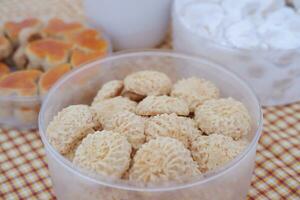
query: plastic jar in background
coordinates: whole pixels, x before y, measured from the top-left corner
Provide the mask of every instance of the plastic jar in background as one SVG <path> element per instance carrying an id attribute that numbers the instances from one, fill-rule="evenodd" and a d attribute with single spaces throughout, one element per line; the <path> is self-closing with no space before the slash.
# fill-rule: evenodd
<path id="1" fill-rule="evenodd" d="M 197 19 L 199 13 L 199 9 L 203 10 L 204 6 L 208 6 L 208 1 L 194 0 L 175 0 L 173 8 L 173 46 L 176 51 L 187 53 L 207 58 L 213 61 L 221 64 L 225 67 L 238 74 L 252 86 L 259 97 L 263 106 L 267 106 L 289 104 L 300 100 L 300 70 L 299 66 L 300 60 L 300 47 L 288 49 L 262 48 L 243 48 L 228 45 L 228 38 L 222 38 L 223 33 L 218 32 L 223 26 L 227 27 L 228 24 L 222 22 L 218 27 L 217 24 L 218 12 L 219 8 L 207 13 L 208 18 L 202 17 Z M 246 29 L 243 42 L 251 43 L 254 41 L 250 36 L 249 39 L 244 39 L 250 35 L 255 35 L 255 31 L 244 28 Z M 199 31 L 201 27 L 209 28 L 213 27 L 216 31 L 211 34 L 206 36 Z M 254 1 L 244 0 L 239 2 L 253 3 L 252 5 L 255 9 L 250 10 L 252 13 L 259 12 L 259 6 L 254 6 L 260 1 Z M 281 39 L 279 44 L 287 45 L 288 41 Z M 186 18 L 187 13 L 192 10 L 190 19 Z M 282 5 L 278 5 L 279 9 L 285 7 L 283 0 Z M 198 23 L 197 28 L 191 26 L 192 23 Z M 261 19 L 256 14 L 252 19 Z M 295 23 L 294 30 L 300 30 L 296 28 L 299 23 Z M 213 13 L 215 17 L 213 19 L 210 13 Z M 205 23 L 209 24 L 206 26 L 201 26 Z M 220 3 L 216 3 L 220 9 Z M 282 27 L 279 31 L 285 31 Z M 236 11 L 229 14 L 236 14 Z M 208 23 L 211 19 L 213 23 Z M 289 43 L 294 45 L 294 41 Z M 231 7 L 237 7 L 235 4 Z M 186 10 L 189 5 L 189 11 Z M 234 2 L 230 0 L 226 2 Z M 281 2 L 273 0 L 273 2 Z M 194 13 L 198 14 L 193 16 Z M 265 1 L 270 3 L 271 1 Z"/>
<path id="2" fill-rule="evenodd" d="M 165 37 L 168 27 L 172 0 L 121 0 L 85 0 L 84 4 L 86 15 L 90 24 L 95 27 L 103 28 L 110 37 L 112 39 L 113 47 L 116 50 L 139 48 L 149 48 L 154 47 L 160 43 Z"/>

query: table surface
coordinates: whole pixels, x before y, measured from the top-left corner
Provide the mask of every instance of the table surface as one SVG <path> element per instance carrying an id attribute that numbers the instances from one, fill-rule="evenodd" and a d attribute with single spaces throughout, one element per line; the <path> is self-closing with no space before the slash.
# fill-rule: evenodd
<path id="1" fill-rule="evenodd" d="M 256 160 L 256 166 L 247 198 L 256 200 L 271 199 L 300 199 L 300 102 L 289 105 L 263 108 L 264 118 L 264 126 L 262 135 L 259 142 Z M 47 166 L 44 148 L 37 131 L 28 131 L 8 130 L 0 129 L 0 199 L 55 199 Z M 55 16 L 65 18 L 84 20 L 81 0 L 28 0 L 24 1 L 18 0 L 0 0 L 0 22 L 16 18 L 17 19 L 24 17 L 43 17 L 47 12 L 47 17 L 51 17 Z M 168 48 L 169 44 L 163 44 L 159 48 Z"/>

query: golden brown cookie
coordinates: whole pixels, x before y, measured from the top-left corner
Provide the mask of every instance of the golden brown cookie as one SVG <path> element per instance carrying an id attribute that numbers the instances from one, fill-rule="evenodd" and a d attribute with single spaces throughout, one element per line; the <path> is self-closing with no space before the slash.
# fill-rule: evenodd
<path id="1" fill-rule="evenodd" d="M 100 51 L 88 52 L 78 49 L 73 49 L 71 53 L 71 64 L 74 68 L 83 66 L 85 64 L 98 59 L 105 57 L 107 54 L 106 52 Z"/>
<path id="2" fill-rule="evenodd" d="M 50 20 L 46 26 L 43 30 L 43 33 L 48 36 L 51 37 L 57 38 L 58 39 L 62 39 L 66 40 L 70 34 L 74 34 L 83 30 L 86 27 L 82 24 L 77 22 L 73 22 L 69 23 L 65 22 L 61 19 L 57 18 L 54 18 Z"/>
<path id="3" fill-rule="evenodd" d="M 225 135 L 230 136 L 235 139 L 238 139 L 245 135 L 249 133 L 251 126 L 251 119 L 248 111 L 244 105 L 240 102 L 231 98 L 223 99 L 210 100 L 206 101 L 200 106 L 196 109 L 195 114 L 195 119 L 199 127 L 203 132 L 207 134 L 211 134 L 216 133 Z"/>
<path id="4" fill-rule="evenodd" d="M 175 113 L 178 115 L 186 116 L 189 115 L 189 110 L 188 106 L 186 102 L 178 98 L 166 96 L 148 96 L 140 102 L 137 107 L 136 112 L 139 115 L 148 116 L 152 116 L 166 113 L 167 114 Z"/>
<path id="5" fill-rule="evenodd" d="M 171 92 L 171 96 L 180 98 L 187 102 L 189 106 L 190 112 L 194 112 L 196 108 L 200 105 L 205 101 L 211 99 L 215 99 L 219 97 L 219 90 L 212 82 L 208 81 L 208 80 L 191 77 L 192 78 L 183 79 L 174 84 L 174 85 Z"/>
<path id="6" fill-rule="evenodd" d="M 9 67 L 5 64 L 0 62 L 0 80 L 1 78 L 1 77 L 5 75 L 10 73 L 10 71 Z"/>
<path id="7" fill-rule="evenodd" d="M 46 95 L 53 85 L 64 75 L 71 70 L 71 68 L 70 64 L 61 64 L 50 69 L 41 76 L 38 85 L 39 83 L 39 91 L 41 95 Z"/>
<path id="8" fill-rule="evenodd" d="M 39 20 L 35 18 L 27 18 L 29 19 L 25 19 L 19 22 L 9 21 L 4 24 L 4 30 L 6 34 L 12 42 L 14 46 L 20 45 L 19 44 L 19 36 L 21 32 L 29 28 L 36 28 L 40 29 L 42 26 L 42 22 Z"/>
<path id="9" fill-rule="evenodd" d="M 149 142 L 144 144 L 137 152 L 133 159 L 133 164 L 129 172 L 129 180 L 139 182 L 146 183 L 160 183 L 166 181 L 181 181 L 194 176 L 200 174 L 197 163 L 192 159 L 190 151 L 186 149 L 182 143 L 175 139 L 167 137 L 159 137 L 156 139 L 150 140 Z"/>
<path id="10" fill-rule="evenodd" d="M 129 75 L 124 79 L 124 83 L 125 91 L 133 92 L 134 93 L 139 95 L 146 96 L 152 95 L 155 96 L 162 95 L 166 95 L 170 93 L 171 89 L 171 81 L 168 76 L 161 72 L 156 71 L 144 70 L 146 71 L 141 71 L 133 73 Z"/>
<path id="11" fill-rule="evenodd" d="M 37 70 L 23 70 L 19 71 L 13 72 L 3 76 L 0 80 L 0 94 L 3 95 L 8 95 L 27 96 L 33 96 L 37 95 L 38 90 L 37 89 L 37 81 L 41 75 L 42 73 L 41 71 Z"/>
<path id="12" fill-rule="evenodd" d="M 77 49 L 81 50 L 85 52 L 107 52 L 108 48 L 108 44 L 106 40 L 102 38 L 99 32 L 93 29 L 85 29 L 75 34 L 73 34 L 69 37 L 69 41 L 73 43 L 74 44 L 74 48 Z"/>
<path id="13" fill-rule="evenodd" d="M 52 67 L 62 64 L 67 62 L 69 57 L 72 45 L 72 44 L 64 42 L 59 40 L 51 39 L 40 39 L 42 40 L 37 40 L 30 43 L 26 46 L 26 48 L 25 53 L 29 60 L 29 66 L 32 68 L 42 68 L 46 71 Z"/>

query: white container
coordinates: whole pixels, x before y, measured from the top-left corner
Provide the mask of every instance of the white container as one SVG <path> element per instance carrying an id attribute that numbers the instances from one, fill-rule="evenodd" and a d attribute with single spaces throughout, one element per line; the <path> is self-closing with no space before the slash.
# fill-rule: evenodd
<path id="1" fill-rule="evenodd" d="M 168 28 L 171 8 L 172 0 L 85 0 L 84 4 L 86 15 L 90 24 L 96 28 L 104 29 L 111 39 L 115 50 L 131 49 L 136 48 L 149 48 L 154 47 L 160 43 L 161 43 L 165 36 Z"/>
<path id="2" fill-rule="evenodd" d="M 154 52 L 142 52 L 122 54 L 105 58 L 86 65 L 86 66 L 73 71 L 58 82 L 50 91 L 43 104 L 39 117 L 39 132 L 44 144 L 48 160 L 48 164 L 55 194 L 58 200 L 200 200 L 238 200 L 245 199 L 249 188 L 255 162 L 255 158 L 256 150 L 262 127 L 262 115 L 260 105 L 253 91 L 239 78 L 222 67 L 206 60 L 174 53 L 158 51 Z M 143 70 L 157 70 L 166 73 L 174 82 L 179 79 L 193 76 L 207 79 L 212 81 L 220 88 L 222 97 L 226 97 L 230 96 L 244 103 L 250 113 L 252 119 L 251 130 L 248 136 L 250 143 L 246 149 L 235 159 L 223 167 L 205 174 L 192 180 L 188 183 L 184 183 L 173 185 L 147 187 L 135 185 L 127 181 L 121 181 L 106 180 L 96 175 L 88 173 L 79 169 L 57 152 L 49 143 L 46 133 L 46 128 L 54 115 L 63 108 L 69 105 L 90 103 L 102 84 L 110 80 L 118 79 L 122 79 L 132 72 Z"/>
<path id="3" fill-rule="evenodd" d="M 175 0 L 173 8 L 173 46 L 176 51 L 200 56 L 221 64 L 225 67 L 236 73 L 249 83 L 254 89 L 256 93 L 259 97 L 262 105 L 267 106 L 282 105 L 300 101 L 300 69 L 299 65 L 300 61 L 300 48 L 288 50 L 274 50 L 270 49 L 266 50 L 248 50 L 227 46 L 220 43 L 204 37 L 199 34 L 193 29 L 189 27 L 182 17 L 183 7 L 189 3 L 189 0 Z"/>

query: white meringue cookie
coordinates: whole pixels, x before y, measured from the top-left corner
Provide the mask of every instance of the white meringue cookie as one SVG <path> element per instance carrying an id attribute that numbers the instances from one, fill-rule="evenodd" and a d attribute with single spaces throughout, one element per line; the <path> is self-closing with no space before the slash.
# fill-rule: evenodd
<path id="1" fill-rule="evenodd" d="M 231 45 L 240 48 L 251 49 L 259 46 L 261 41 L 260 42 L 259 36 L 258 36 L 256 31 L 256 27 L 252 21 L 248 19 L 246 19 L 233 24 L 227 28 L 225 34 L 226 38 Z"/>

